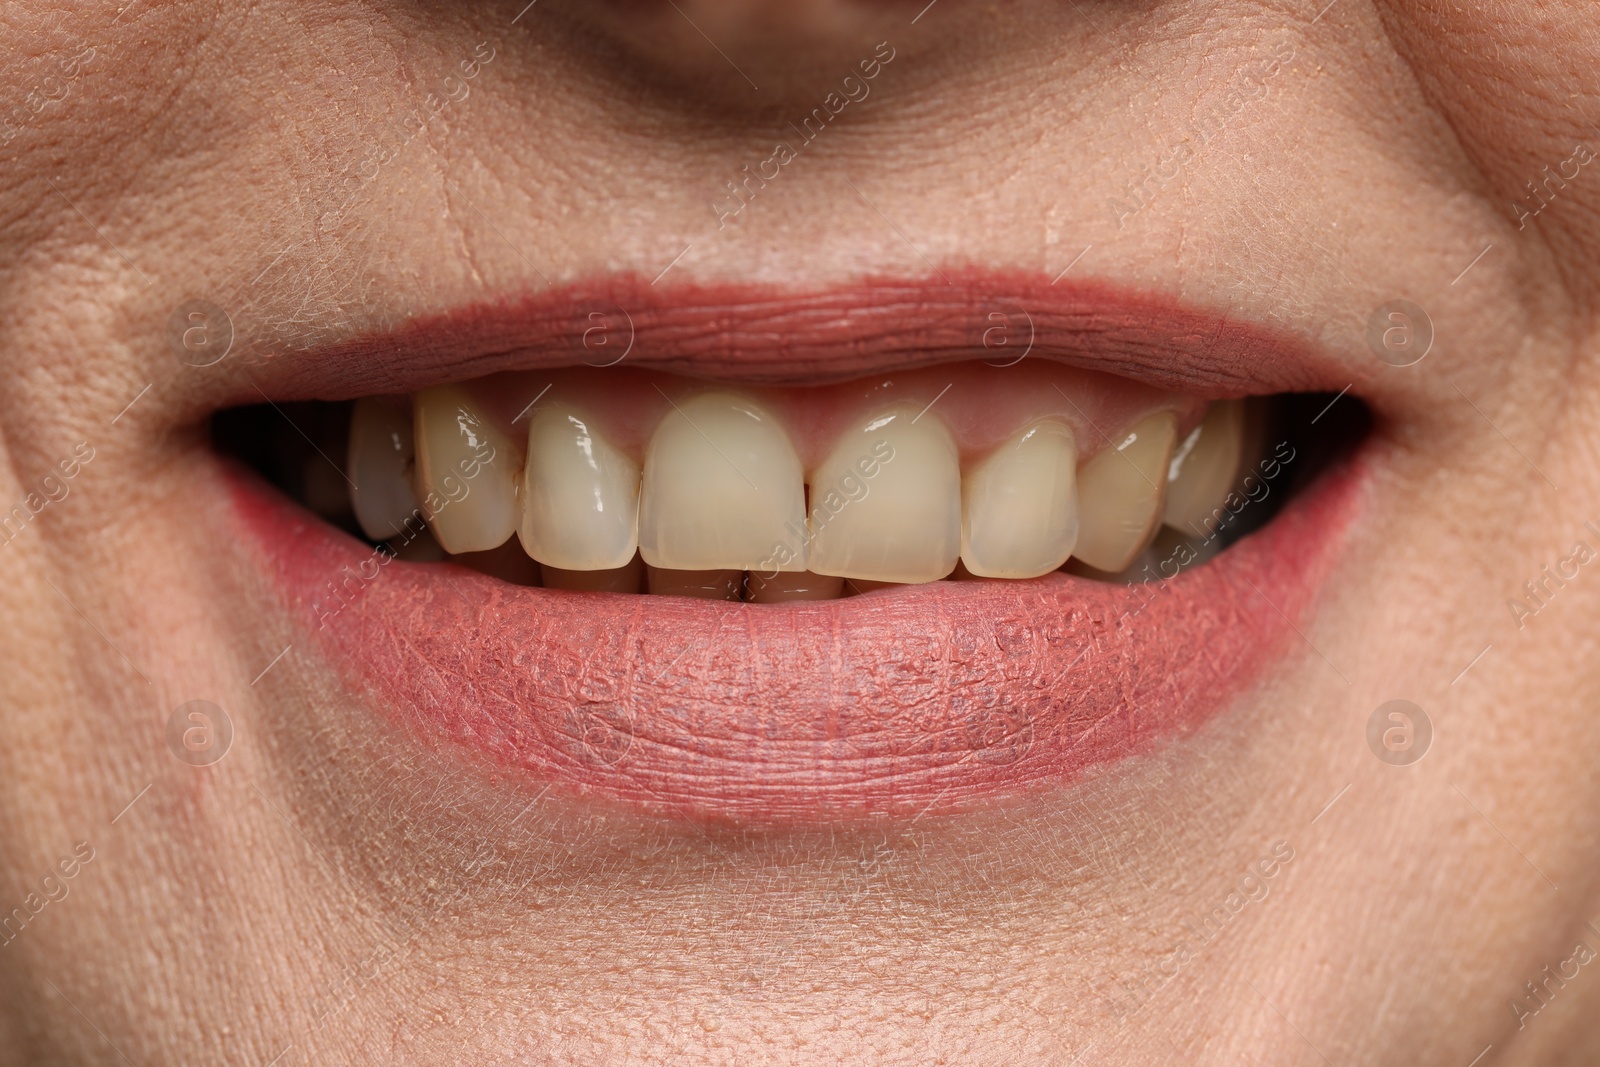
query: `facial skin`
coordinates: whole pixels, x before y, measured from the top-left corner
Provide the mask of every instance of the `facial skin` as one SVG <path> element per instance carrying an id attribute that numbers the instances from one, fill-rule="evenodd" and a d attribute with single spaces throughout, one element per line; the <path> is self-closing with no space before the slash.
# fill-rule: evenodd
<path id="1" fill-rule="evenodd" d="M 0 6 L 5 167 L 0 168 L 0 505 L 53 498 L 1 552 L 0 909 L 50 901 L 0 952 L 0 1056 L 6 1063 L 1409 1063 L 1584 1063 L 1600 1055 L 1600 965 L 1581 966 L 1538 1013 L 1525 985 L 1600 942 L 1596 616 L 1600 574 L 1585 566 L 1529 618 L 1506 605 L 1600 526 L 1600 158 L 1580 165 L 1575 145 L 1600 152 L 1600 38 L 1589 3 L 1310 2 L 917 4 L 741 3 L 435 5 L 367 2 Z M 275 609 L 252 546 L 234 537 L 205 419 L 263 368 L 425 312 L 611 271 L 813 287 L 963 265 L 1072 273 L 1149 289 L 1312 341 L 1375 412 L 1374 480 L 1335 577 L 1301 628 L 1305 643 L 1208 728 L 1046 795 L 982 813 L 821 832 L 759 833 L 642 820 L 487 774 L 378 727 L 318 650 Z M 895 57 L 826 134 L 733 218 L 719 221 L 725 186 L 886 40 Z M 172 309 L 197 296 L 227 309 L 238 350 L 215 368 L 182 366 L 164 340 Z M 224 707 L 237 734 L 223 762 L 197 769 L 172 758 L 164 731 L 174 708 L 200 698 Z M 1423 307 L 1435 331 L 1429 357 L 1406 369 L 1378 362 L 1364 339 L 1373 309 L 1399 297 Z M 1397 697 L 1422 705 L 1435 729 L 1427 758 L 1405 768 L 1380 763 L 1364 740 L 1372 710 Z M 1184 926 L 1236 894 L 1252 897 L 1203 945 Z"/>

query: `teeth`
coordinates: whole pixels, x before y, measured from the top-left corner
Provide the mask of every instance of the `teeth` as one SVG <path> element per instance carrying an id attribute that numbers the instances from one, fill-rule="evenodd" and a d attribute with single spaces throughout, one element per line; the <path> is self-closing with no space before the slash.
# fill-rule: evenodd
<path id="1" fill-rule="evenodd" d="M 402 412 L 379 400 L 360 399 L 353 406 L 347 456 L 348 476 L 355 487 L 351 494 L 351 503 L 360 526 L 369 538 L 379 541 L 390 539 L 404 531 L 404 525 L 417 510 L 417 501 L 410 482 L 415 453 L 412 423 Z"/>
<path id="2" fill-rule="evenodd" d="M 566 570 L 547 565 L 541 567 L 544 586 L 548 588 L 583 591 L 625 593 L 638 593 L 642 591 L 644 580 L 644 565 L 636 554 L 628 563 L 619 568 L 598 570 Z"/>
<path id="3" fill-rule="evenodd" d="M 520 491 L 521 513 L 518 535 L 525 552 L 547 566 L 572 571 L 589 571 L 621 569 L 636 555 L 640 466 L 591 429 L 589 421 L 570 411 L 547 409 L 534 413 L 530 420 L 527 451 Z"/>
<path id="4" fill-rule="evenodd" d="M 879 403 L 831 441 L 804 440 L 804 454 L 827 456 L 809 472 L 779 416 L 791 400 L 706 386 L 673 401 L 640 452 L 626 420 L 640 409 L 637 384 L 610 409 L 612 386 L 587 387 L 530 413 L 525 437 L 496 428 L 502 402 L 477 388 L 444 385 L 415 395 L 409 421 L 382 399 L 358 401 L 353 410 L 348 453 L 356 518 L 368 535 L 420 559 L 441 553 L 506 580 L 558 589 L 672 595 L 767 604 L 833 599 L 897 585 L 972 579 L 1026 580 L 1068 567 L 1101 579 L 1122 574 L 1167 523 L 1167 534 L 1208 523 L 1233 486 L 1244 452 L 1254 448 L 1250 410 L 1243 401 L 1216 402 L 1179 446 L 1177 413 L 1147 415 L 1079 467 L 1075 423 L 1041 397 L 1028 424 L 963 468 L 962 453 L 986 446 L 989 422 L 1004 416 L 968 396 L 938 412 L 887 394 L 882 382 Z M 807 430 L 840 425 L 831 409 L 817 417 L 802 409 Z M 601 433 L 590 416 L 597 406 L 610 419 Z M 959 443 L 951 425 L 972 437 Z"/>
<path id="5" fill-rule="evenodd" d="M 804 547 L 775 559 L 776 547 L 797 541 L 793 531 L 804 531 L 804 479 L 798 455 L 779 423 L 752 401 L 726 393 L 707 393 L 674 405 L 655 432 L 646 453 L 640 498 L 639 547 L 645 562 L 654 568 L 694 571 L 730 569 L 804 570 Z"/>
<path id="6" fill-rule="evenodd" d="M 490 550 L 503 544 L 517 527 L 516 490 L 517 454 L 506 435 L 493 427 L 464 390 L 450 385 L 422 391 L 416 395 L 414 421 L 417 450 L 418 489 L 431 516 L 430 525 L 440 545 L 451 554 Z"/>
<path id="7" fill-rule="evenodd" d="M 1141 551 L 1157 527 L 1162 510 L 1167 471 L 1176 431 L 1176 418 L 1170 413 L 1159 413 L 1144 420 L 1085 465 L 1078 473 L 1079 537 L 1072 556 L 1091 567 L 1106 572 L 1120 572 Z"/>
<path id="8" fill-rule="evenodd" d="M 816 573 L 876 581 L 909 583 L 939 580 L 951 572 L 958 559 L 961 541 L 961 486 L 959 456 L 952 436 L 936 416 L 921 417 L 907 410 L 896 410 L 868 420 L 860 433 L 848 435 L 811 477 L 810 552 L 808 568 Z"/>
<path id="9" fill-rule="evenodd" d="M 706 599 L 739 601 L 743 575 L 741 570 L 723 569 L 694 570 L 660 569 L 649 565 L 647 583 L 649 593 L 657 595 L 671 595 Z"/>
<path id="10" fill-rule="evenodd" d="M 1076 443 L 1071 427 L 1049 420 L 1027 428 L 968 473 L 962 481 L 963 522 L 961 560 L 972 576 L 1025 580 L 1057 570 L 1071 555 L 1078 537 L 1079 520 L 1076 481 Z"/>
<path id="11" fill-rule="evenodd" d="M 1238 471 L 1243 447 L 1244 405 L 1242 401 L 1223 401 L 1212 405 L 1201 424 L 1188 435 L 1171 460 L 1168 473 L 1169 483 L 1163 518 L 1165 524 L 1184 531 L 1206 534 L 1199 524 L 1213 517 L 1232 488 Z"/>
<path id="12" fill-rule="evenodd" d="M 747 584 L 747 600 L 756 603 L 776 603 L 838 599 L 843 593 L 844 579 L 834 576 L 827 576 L 806 572 L 797 573 L 750 574 Z"/>

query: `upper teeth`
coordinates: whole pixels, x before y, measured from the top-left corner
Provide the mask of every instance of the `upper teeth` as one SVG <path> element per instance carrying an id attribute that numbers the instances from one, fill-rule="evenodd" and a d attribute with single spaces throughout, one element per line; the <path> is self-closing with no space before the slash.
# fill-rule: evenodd
<path id="1" fill-rule="evenodd" d="M 1175 525 L 1212 512 L 1230 489 L 1241 455 L 1243 424 L 1238 403 L 1216 404 L 1174 459 L 1177 415 L 1157 410 L 1099 443 L 1065 415 L 1047 412 L 1019 427 L 1003 444 L 963 463 L 960 443 L 938 412 L 893 404 L 864 410 L 809 469 L 780 418 L 749 396 L 713 389 L 674 399 L 642 449 L 642 462 L 600 430 L 591 412 L 561 401 L 536 407 L 528 417 L 524 447 L 499 426 L 491 410 L 467 388 L 445 385 L 414 396 L 414 437 L 397 409 L 375 399 L 356 402 L 349 443 L 355 513 L 367 535 L 377 540 L 392 539 L 418 507 L 444 549 L 456 554 L 497 548 L 516 533 L 526 553 L 544 565 L 547 585 L 575 588 L 638 588 L 635 552 L 649 565 L 651 590 L 738 596 L 738 574 L 749 571 L 749 598 L 768 601 L 837 596 L 840 579 L 906 583 L 944 579 L 961 563 L 975 577 L 1026 579 L 1050 573 L 1072 556 L 1100 571 L 1121 571 L 1144 549 L 1163 520 Z M 1080 467 L 1077 456 L 1097 443 L 1101 449 Z"/>
<path id="2" fill-rule="evenodd" d="M 1244 405 L 1237 401 L 1224 401 L 1212 405 L 1202 423 L 1194 428 L 1174 454 L 1168 469 L 1169 487 L 1163 515 L 1163 523 L 1188 533 L 1204 533 L 1199 524 L 1212 516 L 1230 491 L 1238 474 L 1244 443 Z"/>
<path id="3" fill-rule="evenodd" d="M 1082 515 L 1075 556 L 1087 565 L 1103 571 L 1116 572 L 1126 567 L 1146 545 L 1159 525 L 1177 422 L 1169 412 L 1148 416 L 1087 463 L 1077 475 Z"/>
<path id="4" fill-rule="evenodd" d="M 519 533 L 522 546 L 530 556 L 551 567 L 577 571 L 613 569 L 626 565 L 637 551 L 640 467 L 634 460 L 592 431 L 585 418 L 574 412 L 554 407 L 535 411 L 530 419 L 526 457 L 519 487 L 521 498 Z"/>
<path id="5" fill-rule="evenodd" d="M 951 434 L 937 417 L 909 407 L 870 415 L 856 432 L 842 438 L 810 478 L 813 495 L 809 526 L 812 541 L 809 568 L 816 573 L 847 578 L 906 583 L 933 581 L 952 573 L 959 556 L 961 475 L 958 451 Z"/>
<path id="6" fill-rule="evenodd" d="M 415 458 L 412 420 L 396 407 L 378 401 L 364 400 L 354 405 L 348 451 L 348 476 L 358 488 L 352 497 L 353 508 L 364 531 L 375 540 L 387 540 L 402 533 L 406 522 L 418 507 L 411 486 L 412 469 Z"/>
<path id="7" fill-rule="evenodd" d="M 685 570 L 733 569 L 750 570 L 766 565 L 776 544 L 805 525 L 804 477 L 800 460 L 785 430 L 756 403 L 728 393 L 715 392 L 676 402 L 657 428 L 646 451 L 639 507 L 639 548 L 645 562 L 652 567 Z M 805 571 L 804 551 L 778 566 L 776 570 Z"/>
<path id="8" fill-rule="evenodd" d="M 518 527 L 516 475 L 523 456 L 510 437 L 493 425 L 467 391 L 455 385 L 423 390 L 414 397 L 414 422 L 417 454 L 416 475 L 420 496 L 448 502 L 434 511 L 429 523 L 438 542 L 450 553 L 483 551 L 500 547 Z"/>
<path id="9" fill-rule="evenodd" d="M 963 510 L 962 560 L 969 572 L 979 577 L 1026 578 L 1058 569 L 1072 554 L 1078 540 L 1080 523 L 1076 468 L 1077 449 L 1072 428 L 1058 421 L 1046 420 L 1021 430 L 1014 439 L 967 472 L 962 482 Z"/>

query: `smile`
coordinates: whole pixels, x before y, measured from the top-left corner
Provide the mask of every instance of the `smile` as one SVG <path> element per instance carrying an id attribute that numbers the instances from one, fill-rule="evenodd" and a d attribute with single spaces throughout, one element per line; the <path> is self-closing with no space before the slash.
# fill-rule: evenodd
<path id="1" fill-rule="evenodd" d="M 1336 388 L 1296 344 L 1142 295 L 980 274 L 950 283 L 884 282 L 815 294 L 653 289 L 629 280 L 464 310 L 266 370 L 275 396 L 318 432 L 318 450 L 253 450 L 252 464 L 298 503 L 236 465 L 231 481 L 241 533 L 257 545 L 283 602 L 359 696 L 417 738 L 493 770 L 656 817 L 752 825 L 834 822 L 961 810 L 1061 783 L 1206 723 L 1298 647 L 1297 621 L 1311 611 L 1361 499 L 1360 403 L 1325 408 Z M 232 409 L 216 419 L 218 444 L 243 457 L 272 409 Z"/>

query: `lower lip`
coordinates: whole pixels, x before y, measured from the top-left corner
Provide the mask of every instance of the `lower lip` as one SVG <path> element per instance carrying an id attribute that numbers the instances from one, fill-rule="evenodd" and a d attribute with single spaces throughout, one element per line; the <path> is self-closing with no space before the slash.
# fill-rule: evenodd
<path id="1" fill-rule="evenodd" d="M 1266 527 L 1203 565 L 1140 588 L 1058 574 L 1027 582 L 944 582 L 822 603 L 756 606 L 674 598 L 561 592 L 513 586 L 460 567 L 377 561 L 371 549 L 323 524 L 244 471 L 230 475 L 236 514 L 286 603 L 368 704 L 393 718 L 421 743 L 474 755 L 496 771 L 655 817 L 756 826 L 814 825 L 961 811 L 1069 783 L 1098 765 L 1126 758 L 1207 723 L 1296 648 L 1295 623 L 1309 612 L 1359 508 L 1365 478 L 1359 458 L 1326 472 Z"/>

